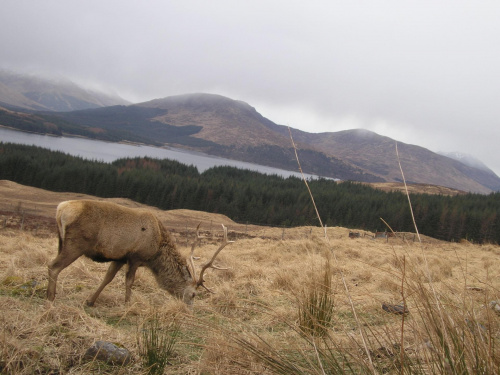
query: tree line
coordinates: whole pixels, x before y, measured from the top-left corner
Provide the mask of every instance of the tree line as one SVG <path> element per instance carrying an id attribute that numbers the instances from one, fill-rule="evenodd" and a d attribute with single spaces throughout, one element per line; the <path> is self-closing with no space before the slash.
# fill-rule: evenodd
<path id="1" fill-rule="evenodd" d="M 214 167 L 200 174 L 196 167 L 165 159 L 141 158 L 124 158 L 111 163 L 89 160 L 37 147 L 5 143 L 0 143 L 0 178 L 52 191 L 84 193 L 104 197 L 123 197 L 166 210 L 183 208 L 223 214 L 238 222 L 246 222 L 263 225 L 288 226 L 319 225 L 317 217 L 308 192 L 301 180 L 295 177 L 284 178 L 276 175 L 265 175 L 257 172 L 229 167 Z M 356 182 L 337 182 L 326 179 L 313 179 L 308 182 L 324 225 L 383 232 L 386 228 L 381 218 L 395 231 L 410 232 L 414 229 L 406 195 L 399 192 L 384 192 Z M 465 239 L 480 243 L 500 243 L 500 193 L 485 195 L 471 193 L 454 196 L 411 194 L 412 207 L 420 233 L 443 240 L 454 241 Z"/>

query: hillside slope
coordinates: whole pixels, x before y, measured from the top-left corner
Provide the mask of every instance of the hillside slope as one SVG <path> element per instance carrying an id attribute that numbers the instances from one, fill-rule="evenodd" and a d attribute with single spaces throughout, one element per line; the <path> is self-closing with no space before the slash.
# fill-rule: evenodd
<path id="1" fill-rule="evenodd" d="M 127 101 L 115 95 L 110 95 L 85 89 L 66 79 L 47 79 L 36 76 L 21 74 L 0 70 L 0 103 L 25 109 L 36 110 L 61 111 L 69 111 L 92 108 L 96 108 L 121 104 L 129 104 Z"/>
<path id="2" fill-rule="evenodd" d="M 199 94 L 188 94 L 150 101 L 139 105 L 145 107 L 157 108 L 165 110 L 165 114 L 159 116 L 154 119 L 163 123 L 178 126 L 187 126 L 192 125 L 201 126 L 201 130 L 194 137 L 211 141 L 220 145 L 240 147 L 267 145 L 278 145 L 282 147 L 289 145 L 289 139 L 274 131 L 267 126 L 268 120 L 258 113 L 255 109 L 245 102 L 233 100 L 219 95 Z"/>
<path id="3" fill-rule="evenodd" d="M 66 192 L 56 192 L 23 185 L 7 180 L 0 180 L 0 217 L 4 212 L 6 217 L 12 213 L 22 214 L 26 219 L 25 224 L 30 224 L 30 221 L 36 221 L 39 225 L 41 218 L 45 222 L 51 223 L 51 230 L 55 232 L 55 216 L 57 205 L 61 202 L 67 200 L 87 199 L 94 200 L 104 200 L 113 202 L 127 207 L 136 208 L 148 208 L 170 228 L 185 228 L 185 226 L 196 227 L 197 224 L 202 223 L 204 228 L 211 227 L 212 223 L 228 225 L 234 230 L 245 228 L 243 224 L 237 224 L 225 215 L 184 209 L 179 209 L 166 211 L 138 203 L 129 199 L 121 198 L 111 198 L 105 199 L 85 194 Z M 254 229 L 258 226 L 250 226 Z"/>
<path id="4" fill-rule="evenodd" d="M 469 166 L 448 157 L 440 155 L 422 147 L 399 142 L 395 140 L 364 129 L 355 129 L 329 133 L 308 133 L 294 130 L 293 135 L 296 140 L 307 144 L 314 144 L 318 150 L 347 161 L 358 167 L 369 171 L 383 178 L 387 181 L 401 181 L 402 179 L 396 153 L 396 143 L 398 143 L 398 151 L 402 167 L 408 183 L 424 183 L 455 188 L 460 190 L 484 193 L 500 190 L 500 178 L 490 171 Z"/>

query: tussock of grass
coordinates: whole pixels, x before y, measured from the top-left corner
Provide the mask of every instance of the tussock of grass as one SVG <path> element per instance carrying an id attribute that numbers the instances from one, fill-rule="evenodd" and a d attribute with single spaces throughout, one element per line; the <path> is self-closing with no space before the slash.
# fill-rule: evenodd
<path id="1" fill-rule="evenodd" d="M 312 282 L 309 284 L 298 298 L 299 326 L 302 332 L 315 336 L 323 336 L 327 334 L 332 322 L 335 313 L 334 298 L 332 286 L 332 276 L 329 259 L 320 271 L 318 275 L 312 278 Z"/>
<path id="2" fill-rule="evenodd" d="M 94 308 L 85 307 L 85 301 L 105 275 L 107 265 L 81 259 L 63 271 L 59 277 L 58 294 L 53 304 L 46 302 L 47 266 L 57 252 L 57 237 L 40 238 L 21 232 L 0 230 L 0 372 L 17 374 L 52 373 L 86 374 L 91 373 L 147 374 L 149 367 L 142 362 L 140 344 L 141 330 L 155 315 L 160 326 L 157 333 L 164 331 L 174 322 L 179 322 L 179 334 L 168 358 L 165 373 L 242 374 L 404 373 L 457 374 L 500 373 L 500 318 L 487 306 L 490 300 L 500 300 L 500 252 L 498 246 L 447 243 L 393 244 L 366 238 L 350 240 L 345 228 L 328 228 L 329 246 L 323 240 L 320 229 L 310 237 L 307 228 L 296 228 L 297 237 L 281 240 L 281 229 L 266 228 L 267 239 L 256 238 L 238 241 L 223 251 L 218 264 L 230 270 L 206 272 L 207 285 L 215 290 L 217 294 L 201 293 L 191 310 L 158 288 L 151 274 L 143 268 L 138 271 L 131 303 L 124 305 L 124 271 L 120 272 L 98 299 Z M 85 350 L 98 340 L 107 340 L 130 349 L 133 361 L 126 367 L 115 367 L 99 362 L 86 362 L 83 358 Z M 332 316 L 314 318 L 323 332 L 315 334 L 302 329 L 305 300 L 317 311 L 328 305 Z M 404 296 L 409 312 L 403 322 L 401 316 L 387 313 L 380 308 L 383 302 L 401 304 Z M 358 319 L 353 314 L 339 276 L 339 270 L 343 271 Z M 197 255 L 205 260 L 218 245 L 207 244 L 197 249 Z M 372 367 L 359 333 L 358 321 L 364 330 Z M 331 249 L 339 261 L 327 266 Z M 331 297 L 330 304 L 320 303 L 325 296 Z"/>
<path id="3" fill-rule="evenodd" d="M 163 374 L 170 360 L 174 354 L 174 348 L 182 330 L 179 324 L 176 320 L 169 322 L 162 321 L 159 314 L 155 312 L 154 316 L 145 322 L 138 336 L 138 349 L 139 353 L 142 358 L 144 366 L 147 370 L 149 374 Z"/>

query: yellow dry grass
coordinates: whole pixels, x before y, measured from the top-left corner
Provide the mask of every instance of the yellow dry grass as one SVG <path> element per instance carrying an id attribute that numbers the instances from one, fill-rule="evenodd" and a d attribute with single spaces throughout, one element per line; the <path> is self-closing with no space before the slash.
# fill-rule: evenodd
<path id="1" fill-rule="evenodd" d="M 329 334 L 348 349 L 353 347 L 353 338 L 359 336 L 359 326 L 367 327 L 367 338 L 383 334 L 394 341 L 399 337 L 401 317 L 386 313 L 381 308 L 382 302 L 401 303 L 403 290 L 410 313 L 406 318 L 405 346 L 417 353 L 425 344 L 425 332 L 419 331 L 421 317 L 412 301 L 414 290 L 401 288 L 404 258 L 406 280 L 424 285 L 458 304 L 470 307 L 480 323 L 498 333 L 498 318 L 488 312 L 488 301 L 500 298 L 500 250 L 499 246 L 447 243 L 436 241 L 421 245 L 400 240 L 348 239 L 346 228 L 328 228 L 328 241 L 324 239 L 320 228 L 299 228 L 288 230 L 284 239 L 280 228 L 266 228 L 253 231 L 254 238 L 240 239 L 226 247 L 218 258 L 218 265 L 229 268 L 224 271 L 210 271 L 206 276 L 207 284 L 216 294 L 201 293 L 191 310 L 158 288 L 150 272 L 144 268 L 138 271 L 130 305 L 124 305 L 124 271 L 120 272 L 112 283 L 103 291 L 94 308 L 85 307 L 85 300 L 100 282 L 108 265 L 81 258 L 62 272 L 58 281 L 58 293 L 54 304 L 44 299 L 47 282 L 47 265 L 58 251 L 56 234 L 41 238 L 25 231 L 0 229 L 0 367 L 7 373 L 68 373 L 75 374 L 98 373 L 140 374 L 147 373 L 140 360 L 137 341 L 142 325 L 156 313 L 165 326 L 176 319 L 181 326 L 181 336 L 167 370 L 171 374 L 232 374 L 271 373 L 268 367 L 232 341 L 239 336 L 263 346 L 255 334 L 273 347 L 295 349 L 302 345 L 297 333 L 298 305 L 301 294 L 322 271 L 327 259 L 334 255 L 330 263 L 333 280 L 332 291 L 336 308 Z M 97 361 L 90 362 L 83 360 L 83 354 L 96 340 L 106 340 L 126 347 L 133 355 L 133 362 L 125 367 L 113 367 Z M 217 238 L 206 232 L 207 237 L 197 251 L 201 263 L 217 249 Z M 187 254 L 188 249 L 180 239 L 179 248 Z M 350 305 L 351 300 L 359 320 L 354 319 Z M 342 274 L 350 295 L 344 289 Z"/>

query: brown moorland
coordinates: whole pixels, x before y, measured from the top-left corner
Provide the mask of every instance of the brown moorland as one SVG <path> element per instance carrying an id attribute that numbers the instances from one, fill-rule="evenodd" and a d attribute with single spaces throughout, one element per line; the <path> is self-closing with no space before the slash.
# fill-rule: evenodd
<path id="1" fill-rule="evenodd" d="M 409 184 L 405 187 L 404 183 L 394 182 L 382 182 L 378 183 L 365 183 L 374 188 L 384 191 L 388 192 L 397 191 L 405 193 L 407 188 L 410 194 L 424 194 L 450 196 L 460 195 L 467 194 L 467 192 L 451 188 L 441 186 L 437 185 L 425 184 Z"/>
<path id="2" fill-rule="evenodd" d="M 209 272 L 205 281 L 216 294 L 201 293 L 191 309 L 158 288 L 151 273 L 143 268 L 138 271 L 130 305 L 124 303 L 124 271 L 104 290 L 93 308 L 86 307 L 85 301 L 103 278 L 107 265 L 80 258 L 60 274 L 57 299 L 52 303 L 46 302 L 47 265 L 57 253 L 57 240 L 53 218 L 57 203 L 66 199 L 95 198 L 71 193 L 55 193 L 0 181 L 0 369 L 1 373 L 30 374 L 81 374 L 94 373 L 139 374 L 153 373 L 146 363 L 143 352 L 145 331 L 156 321 L 159 335 L 176 338 L 165 368 L 156 373 L 183 374 L 215 374 L 436 373 L 498 373 L 500 369 L 500 317 L 489 307 L 490 301 L 500 300 L 500 247 L 496 245 L 475 245 L 468 243 L 447 243 L 426 238 L 422 243 L 414 242 L 412 236 L 376 240 L 367 233 L 356 239 L 349 239 L 349 228 L 327 228 L 327 239 L 319 227 L 304 227 L 289 229 L 248 226 L 235 223 L 225 216 L 186 210 L 162 211 L 151 208 L 172 232 L 181 251 L 188 254 L 192 240 L 194 226 L 201 221 L 203 241 L 197 249 L 198 266 L 214 252 L 220 239 L 220 223 L 226 225 L 234 242 L 226 247 L 218 257 L 218 264 L 229 269 Z M 132 362 L 122 367 L 84 358 L 85 351 L 97 340 L 106 340 L 131 351 Z M 399 315 L 385 312 L 381 305 L 400 305 L 404 302 L 409 314 Z M 332 316 L 319 319 L 323 305 L 329 305 Z M 140 206 L 133 201 L 112 199 L 121 205 Z M 314 297 L 320 291 L 327 304 L 317 303 Z"/>

